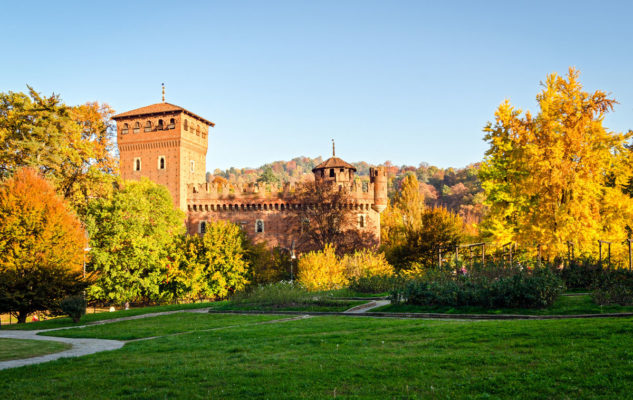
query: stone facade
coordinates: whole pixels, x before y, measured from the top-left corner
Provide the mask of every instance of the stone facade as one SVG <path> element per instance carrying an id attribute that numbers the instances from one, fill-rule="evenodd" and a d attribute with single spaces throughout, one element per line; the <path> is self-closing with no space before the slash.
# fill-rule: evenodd
<path id="1" fill-rule="evenodd" d="M 187 213 L 186 225 L 189 234 L 198 234 L 204 232 L 208 221 L 227 220 L 237 224 L 256 242 L 266 241 L 270 246 L 290 247 L 292 242 L 300 233 L 301 227 L 295 221 L 296 210 L 302 207 L 318 207 L 319 205 L 302 204 L 294 194 L 294 187 L 288 184 L 282 185 L 257 184 L 244 186 L 205 184 L 206 158 L 209 128 L 215 124 L 180 107 L 166 103 L 160 103 L 116 115 L 118 144 L 120 154 L 121 174 L 124 179 L 138 179 L 146 177 L 168 188 L 174 199 L 175 205 Z M 348 193 L 348 204 L 339 205 L 356 214 L 355 229 L 372 234 L 379 242 L 380 236 L 380 214 L 387 205 L 387 179 L 384 167 L 370 169 L 370 182 L 359 182 L 354 180 L 355 167 L 334 156 L 313 169 L 316 183 L 334 184 Z"/>

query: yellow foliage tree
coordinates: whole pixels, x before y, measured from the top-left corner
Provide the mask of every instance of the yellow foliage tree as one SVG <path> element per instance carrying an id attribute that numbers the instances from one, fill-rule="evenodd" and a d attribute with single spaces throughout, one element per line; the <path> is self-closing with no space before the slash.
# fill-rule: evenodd
<path id="1" fill-rule="evenodd" d="M 386 275 L 390 276 L 394 274 L 394 269 L 387 261 L 383 253 L 376 253 L 366 248 L 344 256 L 341 261 L 343 263 L 345 270 L 345 276 L 350 280 L 363 277 L 382 276 Z"/>
<path id="2" fill-rule="evenodd" d="M 314 251 L 306 253 L 299 259 L 297 279 L 307 290 L 312 291 L 339 289 L 345 287 L 349 282 L 345 274 L 345 266 L 337 257 L 333 246 L 328 243 L 322 251 Z"/>
<path id="3" fill-rule="evenodd" d="M 601 91 L 590 93 L 583 91 L 578 78 L 579 72 L 571 67 L 566 78 L 554 74 L 548 75 L 543 91 L 536 97 L 540 112 L 535 116 L 512 107 L 508 101 L 501 104 L 495 114 L 495 121 L 485 127 L 485 140 L 491 144 L 479 174 L 491 209 L 489 215 L 482 227 L 484 232 L 500 242 L 514 241 L 525 247 L 535 248 L 536 244 L 542 244 L 545 256 L 554 256 L 564 253 L 568 240 L 583 254 L 597 250 L 597 239 L 623 241 L 633 216 L 633 202 L 623 191 L 631 164 L 626 160 L 624 144 L 632 135 L 610 132 L 602 126 L 604 115 L 613 109 L 615 101 Z"/>

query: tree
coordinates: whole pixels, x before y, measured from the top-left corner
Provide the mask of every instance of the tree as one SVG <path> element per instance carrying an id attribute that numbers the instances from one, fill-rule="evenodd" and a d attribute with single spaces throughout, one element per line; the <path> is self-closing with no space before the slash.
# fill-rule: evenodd
<path id="1" fill-rule="evenodd" d="M 248 284 L 249 264 L 245 256 L 246 236 L 238 225 L 225 221 L 216 221 L 207 224 L 206 232 L 202 239 L 203 244 L 202 261 L 205 266 L 204 275 L 208 286 L 207 295 L 222 298 L 233 292 L 241 290 Z"/>
<path id="2" fill-rule="evenodd" d="M 401 269 L 406 269 L 413 263 L 417 263 L 427 267 L 437 265 L 439 251 L 451 251 L 461 242 L 463 231 L 463 221 L 459 216 L 443 207 L 427 208 L 422 213 L 420 226 L 416 229 L 407 230 L 401 242 L 385 249 L 387 260 L 393 265 Z"/>
<path id="3" fill-rule="evenodd" d="M 420 192 L 419 183 L 415 174 L 410 173 L 405 176 L 400 185 L 400 189 L 390 201 L 388 206 L 381 216 L 381 239 L 384 247 L 390 247 L 402 244 L 406 237 L 408 232 L 416 231 L 421 227 L 422 219 L 422 214 L 425 208 L 424 199 Z"/>
<path id="4" fill-rule="evenodd" d="M 333 245 L 338 254 L 348 253 L 360 248 L 369 248 L 377 246 L 377 242 L 374 236 L 369 233 L 362 232 L 356 229 L 356 211 L 352 208 L 346 206 L 351 203 L 349 194 L 346 190 L 328 182 L 316 182 L 312 181 L 298 185 L 295 195 L 297 200 L 301 205 L 300 209 L 293 210 L 293 216 L 288 220 L 290 229 L 294 230 L 299 238 L 297 247 L 301 251 L 312 251 L 324 249 L 326 245 Z"/>
<path id="5" fill-rule="evenodd" d="M 56 194 L 53 186 L 37 173 L 34 169 L 20 168 L 0 185 L 0 312 L 9 312 L 15 315 L 20 323 L 24 323 L 29 314 L 39 311 L 52 311 L 59 307 L 59 303 L 64 297 L 79 294 L 86 288 L 86 282 L 82 277 L 82 260 L 86 239 L 80 223 L 63 199 Z"/>
<path id="6" fill-rule="evenodd" d="M 626 237 L 626 227 L 633 215 L 633 205 L 623 192 L 627 172 L 632 164 L 623 161 L 624 144 L 631 135 L 610 132 L 601 125 L 605 114 L 613 109 L 615 101 L 601 91 L 590 93 L 583 91 L 575 69 L 571 68 L 566 78 L 553 74 L 548 76 L 543 90 L 537 97 L 539 112 L 535 117 L 512 107 L 508 101 L 501 104 L 495 114 L 495 121 L 485 127 L 485 139 L 490 145 L 479 174 L 491 210 L 483 226 L 484 233 L 500 242 L 514 242 L 533 248 L 540 243 L 545 256 L 554 256 L 565 252 L 567 240 L 575 243 L 577 249 L 585 253 L 590 252 L 598 239 L 619 241 Z"/>
<path id="7" fill-rule="evenodd" d="M 257 180 L 257 182 L 268 183 L 279 183 L 280 180 L 273 170 L 270 166 L 265 166 L 261 175 Z"/>
<path id="8" fill-rule="evenodd" d="M 21 167 L 31 167 L 36 168 L 55 185 L 59 194 L 63 196 L 82 217 L 85 213 L 88 199 L 109 194 L 118 167 L 113 144 L 113 124 L 110 118 L 114 111 L 106 104 L 91 103 L 74 107 L 66 106 L 56 94 L 45 98 L 29 86 L 29 93 L 0 93 L 0 177 L 10 176 Z"/>
<path id="9" fill-rule="evenodd" d="M 97 199 L 89 204 L 86 223 L 90 234 L 91 256 L 91 267 L 97 274 L 97 279 L 94 285 L 89 288 L 88 294 L 97 300 L 119 303 L 158 300 L 164 295 L 160 289 L 167 276 L 167 267 L 169 263 L 169 251 L 176 237 L 184 233 L 184 213 L 174 208 L 171 196 L 166 188 L 143 178 L 140 182 L 128 181 L 109 198 Z"/>
<path id="10" fill-rule="evenodd" d="M 251 261 L 249 256 L 250 246 L 243 232 L 239 226 L 226 221 L 207 222 L 205 236 L 191 235 L 184 235 L 176 238 L 170 253 L 166 277 L 161 286 L 161 295 L 181 299 L 194 299 L 225 298 L 229 294 L 242 289 L 249 283 Z"/>

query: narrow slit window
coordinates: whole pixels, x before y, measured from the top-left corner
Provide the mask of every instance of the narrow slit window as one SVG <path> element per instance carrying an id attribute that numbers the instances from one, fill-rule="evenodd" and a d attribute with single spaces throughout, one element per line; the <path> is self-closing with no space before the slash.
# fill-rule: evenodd
<path id="1" fill-rule="evenodd" d="M 134 163 L 134 170 L 137 171 L 141 171 L 141 159 L 139 158 L 135 158 Z"/>
<path id="2" fill-rule="evenodd" d="M 166 161 L 164 156 L 160 156 L 158 160 L 158 169 L 161 170 L 165 170 L 166 168 Z"/>
<path id="3" fill-rule="evenodd" d="M 264 231 L 264 221 L 262 220 L 256 220 L 256 225 L 255 227 L 256 233 L 263 233 Z"/>

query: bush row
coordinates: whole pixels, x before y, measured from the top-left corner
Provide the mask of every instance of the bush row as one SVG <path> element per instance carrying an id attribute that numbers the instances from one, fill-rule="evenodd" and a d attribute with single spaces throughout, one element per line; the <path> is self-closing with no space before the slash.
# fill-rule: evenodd
<path id="1" fill-rule="evenodd" d="M 564 284 L 560 277 L 547 267 L 533 270 L 523 269 L 517 269 L 505 276 L 490 278 L 484 275 L 474 275 L 458 273 L 454 271 L 442 271 L 439 277 L 435 276 L 431 279 L 416 279 L 408 281 L 403 287 L 392 291 L 391 298 L 393 302 L 404 302 L 411 304 L 435 306 L 435 305 L 450 306 L 477 306 L 491 308 L 541 308 L 550 306 L 565 289 Z"/>

